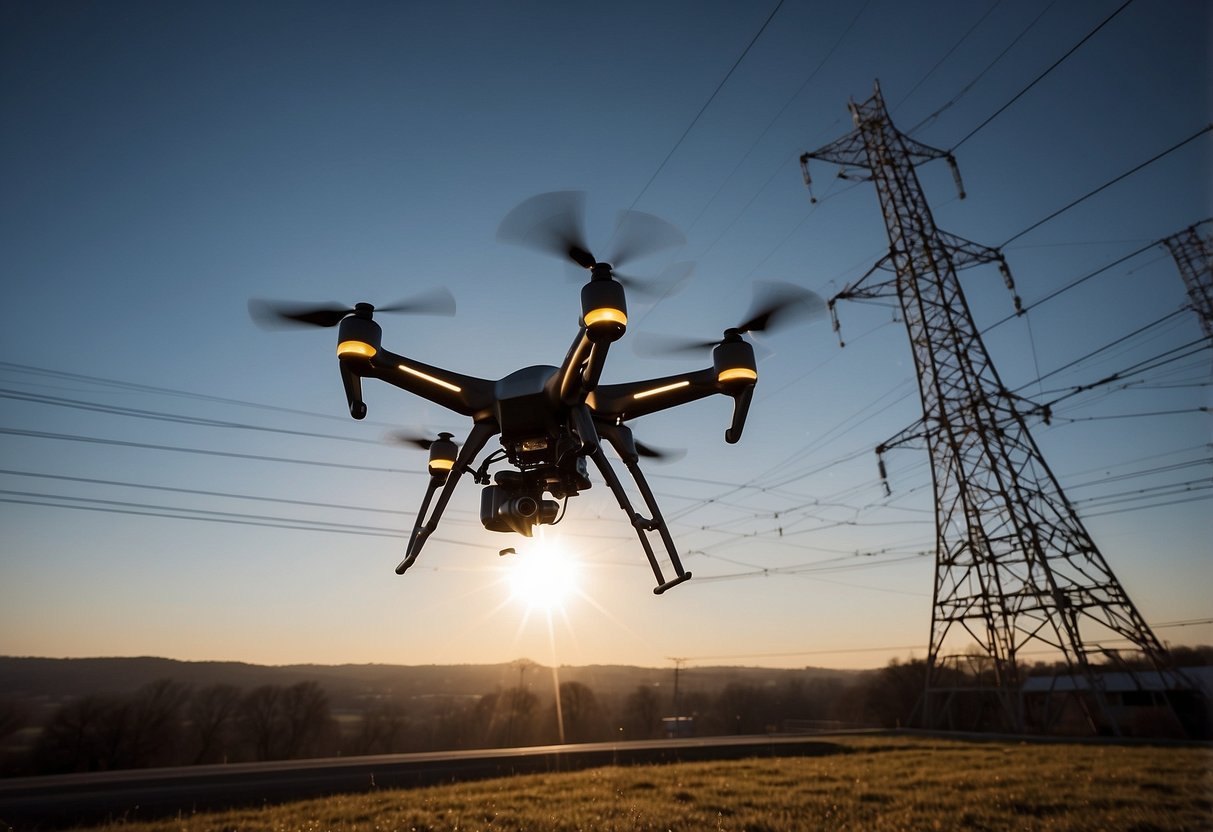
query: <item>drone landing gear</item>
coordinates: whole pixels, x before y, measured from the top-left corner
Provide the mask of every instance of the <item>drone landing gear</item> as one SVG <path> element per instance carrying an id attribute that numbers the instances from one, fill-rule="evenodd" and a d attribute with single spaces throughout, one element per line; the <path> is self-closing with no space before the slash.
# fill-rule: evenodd
<path id="1" fill-rule="evenodd" d="M 492 423 L 476 422 L 445 480 L 439 476 L 432 476 L 412 531 L 403 561 L 395 568 L 396 574 L 402 574 L 414 563 L 426 541 L 437 527 L 440 518 L 454 491 L 463 472 L 471 470 L 470 466 L 489 439 L 498 432 Z M 427 521 L 426 514 L 435 491 L 440 485 L 444 487 L 432 512 Z"/>
<path id="2" fill-rule="evenodd" d="M 643 498 L 651 517 L 646 519 L 635 511 L 618 477 L 611 466 L 601 447 L 597 447 L 591 455 L 617 500 L 621 509 L 627 513 L 640 541 L 658 584 L 653 591 L 657 596 L 690 579 L 692 575 L 683 568 L 670 533 L 654 497 L 638 465 L 639 458 L 630 429 L 624 425 L 604 424 L 597 425 L 599 434 L 610 442 L 626 466 Z M 665 579 L 647 534 L 654 531 L 659 534 L 676 574 L 671 580 Z"/>

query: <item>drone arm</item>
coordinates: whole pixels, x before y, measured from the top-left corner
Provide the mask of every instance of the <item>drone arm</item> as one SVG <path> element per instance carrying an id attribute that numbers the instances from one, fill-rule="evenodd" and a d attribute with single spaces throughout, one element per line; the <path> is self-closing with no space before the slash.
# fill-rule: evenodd
<path id="1" fill-rule="evenodd" d="M 462 474 L 471 469 L 471 465 L 477 455 L 491 437 L 499 431 L 496 424 L 491 421 L 476 422 L 446 479 L 443 489 L 429 518 L 422 525 L 422 520 L 434 492 L 441 481 L 437 476 L 432 478 L 408 544 L 405 557 L 395 570 L 397 574 L 402 574 L 414 563 L 426 541 L 437 527 L 442 514 L 448 504 Z"/>
<path id="2" fill-rule="evenodd" d="M 364 360 L 364 369 L 358 374 L 375 377 L 462 415 L 480 418 L 490 413 L 493 401 L 493 382 L 453 372 L 381 349 L 373 356 Z"/>
<path id="3" fill-rule="evenodd" d="M 636 532 L 657 581 L 654 593 L 659 595 L 671 588 L 690 579 L 692 574 L 683 568 L 674 543 L 653 494 L 638 465 L 638 454 L 630 429 L 625 426 L 599 422 L 598 428 L 602 435 L 610 442 L 625 464 L 648 508 L 652 518 L 645 518 L 635 511 L 618 477 L 611 466 L 601 446 L 595 448 L 591 456 L 616 498 L 621 509 L 627 513 Z M 653 531 L 659 534 L 675 572 L 675 577 L 666 581 L 646 532 Z"/>
<path id="4" fill-rule="evenodd" d="M 590 338 L 588 330 L 583 323 L 575 340 L 555 376 L 558 385 L 557 396 L 564 405 L 582 404 L 598 385 L 605 364 L 610 342 L 605 340 L 594 341 Z"/>
<path id="5" fill-rule="evenodd" d="M 597 388 L 588 400 L 595 415 L 601 419 L 614 420 L 632 419 L 691 402 L 723 391 L 714 370 L 710 368 L 690 373 L 621 384 L 603 385 Z"/>

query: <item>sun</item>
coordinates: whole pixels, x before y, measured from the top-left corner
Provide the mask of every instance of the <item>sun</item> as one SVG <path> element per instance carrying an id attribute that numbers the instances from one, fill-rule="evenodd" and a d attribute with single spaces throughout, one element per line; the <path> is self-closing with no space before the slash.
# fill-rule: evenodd
<path id="1" fill-rule="evenodd" d="M 553 540 L 536 539 L 511 557 L 508 578 L 512 598 L 526 605 L 528 609 L 551 610 L 560 608 L 578 589 L 576 560 Z"/>

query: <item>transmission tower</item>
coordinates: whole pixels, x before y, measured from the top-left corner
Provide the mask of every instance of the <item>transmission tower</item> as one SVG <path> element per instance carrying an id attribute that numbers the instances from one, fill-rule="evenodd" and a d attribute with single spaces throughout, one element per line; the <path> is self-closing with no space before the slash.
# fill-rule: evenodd
<path id="1" fill-rule="evenodd" d="M 1213 337 L 1213 219 L 1206 219 L 1161 241 L 1173 257 L 1186 285 L 1192 307 L 1199 317 L 1206 337 Z"/>
<path id="2" fill-rule="evenodd" d="M 1091 732 L 1123 732 L 1108 692 L 1106 668 L 1111 663 L 1147 697 L 1162 678 L 1167 689 L 1190 688 L 1170 667 L 1163 647 L 1126 594 L 1083 525 L 1030 434 L 1020 407 L 1026 403 L 1003 386 L 975 325 L 956 273 L 960 267 L 997 262 L 1010 289 L 1015 289 L 1001 253 L 937 229 L 914 166 L 943 157 L 949 162 L 963 199 L 963 188 L 951 154 L 915 141 L 893 127 L 877 83 L 873 97 L 861 104 L 849 103 L 856 129 L 847 135 L 800 158 L 807 186 L 810 158 L 843 166 L 842 176 L 868 179 L 875 184 L 891 244 L 889 254 L 860 279 L 829 301 L 889 297 L 898 299 L 916 363 L 923 418 L 879 447 L 878 452 L 913 443 L 927 446 L 932 465 L 936 528 L 936 563 L 926 682 L 920 712 L 925 727 L 1056 731 L 1075 716 Z M 1023 685 L 1029 669 L 1022 659 L 1036 650 L 1063 662 L 1069 673 L 1050 675 L 1039 695 L 1027 697 Z M 1110 644 L 1128 642 L 1149 669 L 1134 672 Z M 882 270 L 892 276 L 873 279 Z"/>

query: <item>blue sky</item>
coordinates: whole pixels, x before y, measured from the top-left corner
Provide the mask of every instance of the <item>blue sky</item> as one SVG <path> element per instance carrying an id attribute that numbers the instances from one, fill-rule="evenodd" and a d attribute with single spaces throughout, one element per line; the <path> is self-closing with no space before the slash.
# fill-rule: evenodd
<path id="1" fill-rule="evenodd" d="M 744 441 L 725 445 L 730 403 L 717 397 L 637 422 L 636 434 L 651 445 L 688 450 L 677 462 L 647 468 L 694 581 L 656 599 L 636 538 L 599 480 L 544 540 L 578 565 L 580 593 L 551 614 L 512 600 L 500 547 L 528 543 L 479 528 L 477 489 L 467 482 L 413 572 L 392 574 L 425 486 L 425 455 L 379 442 L 394 427 L 466 433 L 463 421 L 389 386 L 367 384 L 368 420 L 348 419 L 329 331 L 263 332 L 247 318 L 249 297 L 386 302 L 443 284 L 458 298 L 457 318 L 383 317 L 385 347 L 481 378 L 559 361 L 576 331 L 579 290 L 560 263 L 494 239 L 500 218 L 529 195 L 568 187 L 587 191 L 590 245 L 606 247 L 617 210 L 633 207 L 669 219 L 688 235 L 685 247 L 637 262 L 633 272 L 694 260 L 694 281 L 680 294 L 649 309 L 633 298 L 630 331 L 711 337 L 742 317 L 755 279 L 790 280 L 828 297 L 864 273 L 889 247 L 873 187 L 812 164 L 818 204 L 810 205 L 796 159 L 851 130 L 846 101 L 866 99 L 879 78 L 896 124 L 922 142 L 955 150 L 969 196 L 960 202 L 943 163 L 918 171 L 940 228 L 1005 251 L 1029 314 L 1006 322 L 1012 300 L 992 266 L 962 274 L 974 317 L 1007 387 L 1046 401 L 1201 338 L 1174 263 L 1154 242 L 1213 214 L 1208 133 L 1025 234 L 1033 223 L 1197 133 L 1212 120 L 1209 4 L 1136 0 L 985 127 L 966 137 L 1120 7 L 1121 2 L 964 2 L 832 4 L 790 0 L 775 3 L 619 3 L 588 9 L 553 3 L 3 3 L 0 7 L 0 245 L 6 318 L 1 359 L 0 654 L 63 656 L 137 655 L 264 662 L 495 662 L 664 664 L 668 656 L 757 664 L 867 666 L 926 651 L 933 575 L 930 470 L 922 450 L 888 454 L 892 498 L 884 498 L 872 449 L 921 415 L 906 330 L 886 305 L 840 304 L 845 350 L 824 321 L 772 336 Z M 1165 642 L 1211 643 L 1208 479 L 1211 474 L 1208 350 L 1066 399 L 1052 425 L 1032 424 L 1033 434 L 1119 580 Z M 612 353 L 606 383 L 696 369 L 708 360 L 637 358 L 624 340 Z M 1143 252 L 1046 301 L 1053 292 L 1141 248 Z"/>

